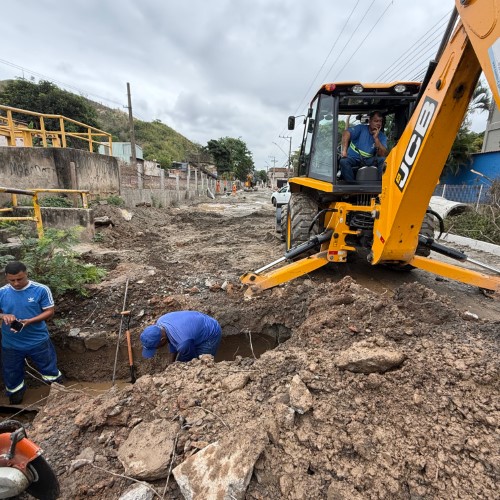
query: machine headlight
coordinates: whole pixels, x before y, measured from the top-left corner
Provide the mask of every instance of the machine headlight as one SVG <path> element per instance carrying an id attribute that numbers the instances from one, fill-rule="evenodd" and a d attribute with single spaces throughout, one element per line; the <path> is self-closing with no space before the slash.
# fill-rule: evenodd
<path id="1" fill-rule="evenodd" d="M 352 88 L 352 92 L 357 94 L 362 93 L 364 89 L 362 85 L 354 85 Z"/>
<path id="2" fill-rule="evenodd" d="M 397 93 L 401 93 L 405 91 L 406 90 L 406 86 L 402 84 L 398 84 L 396 85 L 395 85 L 394 89 Z"/>

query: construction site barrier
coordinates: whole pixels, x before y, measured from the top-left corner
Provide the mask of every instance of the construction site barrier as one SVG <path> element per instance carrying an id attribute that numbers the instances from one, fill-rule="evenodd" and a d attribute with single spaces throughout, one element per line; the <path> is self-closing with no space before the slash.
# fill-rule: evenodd
<path id="1" fill-rule="evenodd" d="M 0 193 L 6 193 L 11 195 L 11 207 L 0 208 L 0 213 L 13 213 L 15 208 L 18 207 L 18 201 L 17 196 L 22 195 L 31 196 L 34 214 L 32 217 L 1 216 L 0 221 L 35 221 L 37 230 L 38 237 L 42 238 L 44 234 L 42 215 L 38 197 L 38 193 L 80 194 L 82 206 L 86 210 L 88 207 L 88 190 L 56 189 L 34 189 L 28 190 L 0 187 Z"/>
<path id="2" fill-rule="evenodd" d="M 69 137 L 87 142 L 89 151 L 93 153 L 94 145 L 103 144 L 103 138 L 107 144 L 106 152 L 112 157 L 112 135 L 94 127 L 60 115 L 46 114 L 0 105 L 0 136 L 6 137 L 8 146 L 20 146 L 31 147 L 35 146 L 67 148 L 67 138 Z M 73 128 L 82 131 L 68 130 L 67 124 L 71 124 Z M 39 121 L 39 128 L 35 127 L 35 121 Z M 23 119 L 13 119 L 14 114 Z"/>

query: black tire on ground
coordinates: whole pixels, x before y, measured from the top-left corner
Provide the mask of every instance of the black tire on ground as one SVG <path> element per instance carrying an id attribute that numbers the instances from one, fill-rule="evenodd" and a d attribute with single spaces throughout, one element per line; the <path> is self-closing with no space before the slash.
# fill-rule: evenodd
<path id="1" fill-rule="evenodd" d="M 435 222 L 434 218 L 430 213 L 426 213 L 423 220 L 419 233 L 429 238 L 434 238 Z M 421 256 L 428 257 L 431 251 L 428 247 L 418 244 L 416 251 L 416 255 Z"/>
<path id="2" fill-rule="evenodd" d="M 275 213 L 275 228 L 276 232 L 281 232 L 281 224 L 282 210 L 282 206 L 276 206 Z"/>
<path id="3" fill-rule="evenodd" d="M 286 237 L 286 249 L 288 250 L 293 247 L 308 240 L 313 236 L 318 234 L 318 223 L 315 224 L 309 233 L 309 229 L 313 219 L 316 215 L 318 211 L 318 207 L 317 202 L 305 193 L 292 193 L 290 199 L 288 206 L 288 214 L 290 221 L 290 235 Z"/>
<path id="4" fill-rule="evenodd" d="M 288 208 L 288 204 L 286 204 L 281 206 L 281 219 L 280 223 L 281 227 L 281 240 L 285 242 L 287 241 L 287 228 Z"/>

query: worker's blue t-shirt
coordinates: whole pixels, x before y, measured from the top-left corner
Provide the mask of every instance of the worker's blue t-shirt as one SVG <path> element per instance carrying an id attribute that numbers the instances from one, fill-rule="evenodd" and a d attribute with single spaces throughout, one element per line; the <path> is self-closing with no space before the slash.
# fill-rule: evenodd
<path id="1" fill-rule="evenodd" d="M 355 126 L 347 129 L 351 135 L 350 140 L 358 150 L 365 152 L 372 156 L 376 155 L 375 141 L 369 130 L 369 126 L 364 124 L 359 124 Z M 361 158 L 360 154 L 355 151 L 350 147 L 347 148 L 347 156 L 355 159 L 359 159 Z M 383 132 L 379 132 L 378 136 L 380 141 L 385 148 L 387 148 L 387 137 Z"/>
<path id="2" fill-rule="evenodd" d="M 27 286 L 21 290 L 16 290 L 9 284 L 0 288 L 0 311 L 4 314 L 13 314 L 18 320 L 29 319 L 39 315 L 45 310 L 49 308 L 54 307 L 54 303 L 51 291 L 47 286 L 33 281 L 29 281 Z M 36 345 L 41 343 L 49 338 L 49 333 L 45 321 L 38 322 L 27 325 L 19 332 L 14 332 L 2 320 L 2 347 L 19 350 L 23 350 L 31 348 Z"/>
<path id="3" fill-rule="evenodd" d="M 210 339 L 221 335 L 221 328 L 218 322 L 209 316 L 197 311 L 177 311 L 163 315 L 157 320 L 156 324 L 163 327 L 166 330 L 169 343 L 170 352 L 179 354 L 179 358 L 185 360 L 197 357 L 196 351 L 196 347 Z"/>

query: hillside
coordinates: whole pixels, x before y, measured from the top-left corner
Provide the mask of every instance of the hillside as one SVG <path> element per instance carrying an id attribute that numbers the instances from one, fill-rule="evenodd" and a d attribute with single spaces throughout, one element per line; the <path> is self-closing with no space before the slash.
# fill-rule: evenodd
<path id="1" fill-rule="evenodd" d="M 0 104 L 41 113 L 62 115 L 66 117 L 101 129 L 111 134 L 114 141 L 126 142 L 130 140 L 130 132 L 127 112 L 120 109 L 113 109 L 84 97 L 59 88 L 50 82 L 42 81 L 37 83 L 21 79 L 0 81 Z M 145 160 L 155 160 L 165 168 L 169 168 L 173 161 L 184 161 L 193 157 L 199 159 L 201 146 L 192 142 L 159 120 L 148 122 L 134 119 L 136 143 L 142 147 Z"/>
<path id="2" fill-rule="evenodd" d="M 142 147 L 145 160 L 157 160 L 164 167 L 168 168 L 173 161 L 183 161 L 200 152 L 201 146 L 192 142 L 158 119 L 151 122 L 134 119 L 136 143 Z M 110 108 L 88 99 L 89 104 L 96 110 L 101 129 L 112 134 L 114 141 L 126 142 L 130 140 L 128 114 L 122 110 Z"/>

